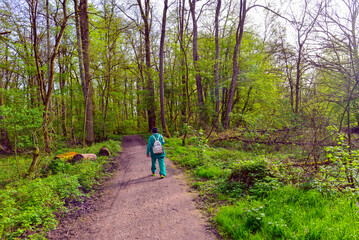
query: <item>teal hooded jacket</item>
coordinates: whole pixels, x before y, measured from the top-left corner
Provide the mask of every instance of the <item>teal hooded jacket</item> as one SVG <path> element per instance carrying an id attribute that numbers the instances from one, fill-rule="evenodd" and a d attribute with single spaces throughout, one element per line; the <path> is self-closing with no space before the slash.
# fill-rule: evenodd
<path id="1" fill-rule="evenodd" d="M 159 158 L 166 157 L 164 147 L 163 149 L 163 153 L 161 154 L 153 154 L 152 147 L 155 141 L 155 137 L 161 142 L 162 146 L 163 146 L 165 142 L 163 136 L 160 134 L 157 133 L 152 135 L 149 138 L 147 148 L 147 153 L 145 154 L 149 155 L 151 152 L 151 157 Z"/>

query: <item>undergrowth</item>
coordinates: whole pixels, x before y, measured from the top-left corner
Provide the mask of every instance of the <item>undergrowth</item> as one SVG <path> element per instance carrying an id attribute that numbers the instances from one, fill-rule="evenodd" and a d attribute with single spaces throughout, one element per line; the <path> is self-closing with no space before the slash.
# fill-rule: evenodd
<path id="1" fill-rule="evenodd" d="M 56 214 L 62 212 L 66 212 L 66 207 L 69 202 L 82 201 L 84 197 L 88 197 L 93 189 L 111 174 L 104 170 L 109 162 L 110 157 L 98 157 L 97 161 L 84 160 L 71 164 L 60 159 L 54 160 L 49 158 L 42 161 L 41 169 L 48 169 L 42 173 L 39 173 L 38 177 L 31 180 L 20 178 L 18 174 L 10 175 L 12 178 L 7 181 L 3 180 L 3 186 L 0 190 L 0 239 L 18 239 L 22 238 L 39 239 L 43 239 L 48 231 L 56 227 L 57 223 Z M 104 143 L 95 144 L 91 147 L 74 149 L 62 149 L 57 151 L 53 157 L 61 153 L 72 151 L 76 151 L 80 153 L 98 153 L 100 149 L 105 145 L 111 152 L 117 154 L 120 150 L 120 142 L 111 140 Z M 23 171 L 25 171 L 31 162 L 31 158 L 23 158 Z M 14 164 L 14 158 L 6 158 L 5 162 Z M 11 172 L 10 168 L 2 166 L 3 169 Z M 20 172 L 20 176 L 25 173 L 24 172 Z"/>
<path id="2" fill-rule="evenodd" d="M 344 189 L 345 191 L 336 191 L 339 185 L 335 185 L 331 182 L 326 182 L 315 176 L 329 176 L 328 169 L 332 175 L 341 172 L 346 173 L 348 169 L 356 172 L 355 168 L 349 169 L 347 164 L 344 168 L 337 164 L 338 171 L 333 172 L 333 168 L 325 165 L 315 172 L 309 171 L 310 168 L 296 167 L 291 163 L 291 159 L 297 159 L 301 165 L 301 157 L 305 155 L 298 147 L 288 148 L 283 151 L 276 151 L 271 147 L 268 151 L 265 147 L 245 146 L 240 142 L 218 145 L 214 147 L 205 145 L 204 141 L 191 141 L 183 147 L 181 139 L 167 139 L 167 155 L 177 164 L 191 174 L 192 186 L 198 189 L 202 206 L 212 217 L 212 221 L 218 229 L 223 239 L 359 239 L 359 209 L 358 196 L 355 188 Z M 338 162 L 338 156 L 330 152 L 333 157 L 333 162 Z M 204 154 L 197 154 L 200 150 Z M 327 178 L 332 182 L 334 178 Z M 341 152 L 341 148 L 337 152 Z"/>

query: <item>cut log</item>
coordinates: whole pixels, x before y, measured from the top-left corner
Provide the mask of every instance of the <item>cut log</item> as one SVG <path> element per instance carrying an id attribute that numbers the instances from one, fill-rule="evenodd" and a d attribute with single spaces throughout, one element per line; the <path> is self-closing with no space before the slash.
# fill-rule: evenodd
<path id="1" fill-rule="evenodd" d="M 76 162 L 82 159 L 96 160 L 97 158 L 96 154 L 77 154 L 72 158 L 72 162 Z"/>
<path id="2" fill-rule="evenodd" d="M 78 154 L 77 152 L 69 152 L 65 153 L 55 156 L 54 159 L 60 159 L 66 162 L 71 162 L 74 156 Z"/>
<path id="3" fill-rule="evenodd" d="M 100 150 L 99 155 L 102 156 L 110 156 L 110 152 L 108 148 L 106 147 L 102 147 Z"/>

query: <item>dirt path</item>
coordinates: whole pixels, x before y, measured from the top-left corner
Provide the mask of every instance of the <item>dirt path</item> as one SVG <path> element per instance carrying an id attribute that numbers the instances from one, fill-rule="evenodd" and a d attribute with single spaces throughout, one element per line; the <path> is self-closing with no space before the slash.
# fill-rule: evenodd
<path id="1" fill-rule="evenodd" d="M 123 152 L 120 157 L 120 171 L 118 171 L 111 181 L 107 183 L 100 204 L 97 209 L 75 221 L 69 222 L 66 231 L 62 230 L 62 234 L 49 234 L 49 239 L 103 239 L 107 240 L 122 239 L 130 240 L 134 239 L 187 240 L 205 240 L 216 239 L 212 233 L 206 229 L 206 224 L 205 220 L 199 211 L 195 209 L 194 195 L 190 193 L 182 174 L 180 170 L 177 170 L 169 160 L 165 159 L 167 174 L 166 179 L 159 179 L 158 175 L 155 177 L 151 176 L 150 165 L 150 159 L 146 157 L 146 144 L 140 136 L 127 136 L 123 138 Z"/>

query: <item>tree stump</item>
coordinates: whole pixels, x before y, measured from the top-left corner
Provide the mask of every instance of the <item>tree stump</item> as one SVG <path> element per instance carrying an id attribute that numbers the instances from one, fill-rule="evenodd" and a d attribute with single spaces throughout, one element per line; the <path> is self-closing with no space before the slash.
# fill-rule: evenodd
<path id="1" fill-rule="evenodd" d="M 35 147 L 35 149 L 33 153 L 33 159 L 30 167 L 28 171 L 24 177 L 25 178 L 29 176 L 31 177 L 31 174 L 35 171 L 35 167 L 37 163 L 39 155 L 40 152 L 38 147 Z"/>
<path id="2" fill-rule="evenodd" d="M 108 148 L 106 147 L 102 147 L 100 150 L 99 155 L 102 156 L 110 156 L 110 152 Z"/>
<path id="3" fill-rule="evenodd" d="M 96 160 L 97 158 L 96 154 L 76 154 L 72 159 L 72 161 L 73 163 L 81 160 L 82 159 Z"/>

